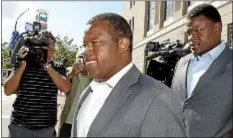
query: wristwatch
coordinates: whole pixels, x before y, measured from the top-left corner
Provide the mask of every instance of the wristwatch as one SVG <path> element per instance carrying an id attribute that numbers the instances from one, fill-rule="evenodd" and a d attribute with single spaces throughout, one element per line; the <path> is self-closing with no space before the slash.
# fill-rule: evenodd
<path id="1" fill-rule="evenodd" d="M 45 69 L 49 69 L 47 68 L 51 67 L 51 64 L 47 64 L 48 65 L 44 66 Z"/>

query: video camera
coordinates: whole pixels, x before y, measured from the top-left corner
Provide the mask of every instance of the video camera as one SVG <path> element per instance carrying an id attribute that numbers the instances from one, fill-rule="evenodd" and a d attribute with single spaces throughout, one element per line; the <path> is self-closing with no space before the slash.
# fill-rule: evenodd
<path id="1" fill-rule="evenodd" d="M 27 60 L 25 61 L 29 62 L 46 63 L 47 62 L 47 58 L 48 48 L 50 44 L 50 39 L 46 37 L 41 34 L 39 34 L 41 26 L 39 22 L 33 22 L 32 26 L 30 23 L 26 23 L 26 27 L 25 25 L 26 32 L 22 33 L 27 35 L 25 36 L 23 36 L 25 48 L 26 46 L 28 49 L 28 54 L 21 60 Z M 31 29 L 33 30 L 30 30 Z"/>
<path id="2" fill-rule="evenodd" d="M 10 51 L 11 63 L 14 64 L 23 60 L 27 61 L 27 63 L 37 63 L 42 64 L 47 62 L 47 58 L 48 48 L 50 44 L 50 40 L 48 37 L 44 36 L 40 33 L 41 29 L 41 23 L 38 21 L 34 21 L 33 24 L 29 23 L 26 23 L 25 28 L 25 32 L 24 32 L 20 34 L 19 33 L 16 29 L 17 22 L 20 16 L 21 17 L 24 12 L 19 16 L 16 22 L 15 29 L 15 30 L 12 34 L 10 45 L 11 50 Z M 22 60 L 17 53 L 22 46 L 25 46 L 28 50 L 27 49 L 27 54 Z M 48 16 L 44 17 L 47 18 L 47 17 Z"/>
<path id="3" fill-rule="evenodd" d="M 167 39 L 161 42 L 148 42 L 146 46 L 146 50 L 149 51 L 153 52 L 162 51 L 167 50 L 165 51 L 174 50 L 172 51 L 182 48 L 184 44 L 179 40 L 178 40 L 171 42 L 170 43 L 170 39 Z"/>
<path id="4" fill-rule="evenodd" d="M 147 43 L 146 48 L 147 51 L 152 51 L 153 52 L 157 51 L 161 48 L 165 46 L 165 45 L 170 43 L 170 39 L 167 39 L 161 42 L 155 41 L 157 42 L 152 42 L 152 41 Z"/>
<path id="5" fill-rule="evenodd" d="M 144 70 L 143 72 L 148 75 L 155 79 L 160 81 L 169 87 L 171 87 L 172 79 L 174 72 L 175 66 L 178 60 L 189 53 L 190 52 L 185 49 L 183 49 L 184 45 L 180 40 L 178 40 L 170 42 L 170 38 L 166 40 L 157 42 L 148 42 L 145 48 L 144 55 Z"/>

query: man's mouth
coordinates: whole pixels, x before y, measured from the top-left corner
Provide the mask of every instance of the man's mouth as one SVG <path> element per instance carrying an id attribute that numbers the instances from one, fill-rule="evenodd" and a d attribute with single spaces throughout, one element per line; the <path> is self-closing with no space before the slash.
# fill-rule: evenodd
<path id="1" fill-rule="evenodd" d="M 85 62 L 86 66 L 90 65 L 94 63 L 96 63 L 96 61 L 87 61 Z"/>
<path id="2" fill-rule="evenodd" d="M 194 43 L 190 44 L 191 48 L 198 48 L 199 47 L 199 43 L 195 43 L 193 44 Z"/>

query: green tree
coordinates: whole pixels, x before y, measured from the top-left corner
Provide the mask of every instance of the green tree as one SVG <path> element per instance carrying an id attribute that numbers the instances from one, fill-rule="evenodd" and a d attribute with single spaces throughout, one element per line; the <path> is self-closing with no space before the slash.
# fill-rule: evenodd
<path id="1" fill-rule="evenodd" d="M 66 67 L 72 66 L 75 61 L 77 49 L 77 45 L 73 44 L 73 39 L 71 39 L 67 36 L 66 36 L 63 38 L 62 39 L 60 35 L 57 35 L 56 38 L 56 47 L 55 56 L 55 60 L 58 61 L 62 62 Z"/>
<path id="2" fill-rule="evenodd" d="M 9 56 L 10 47 L 9 47 L 7 42 L 3 41 L 5 42 L 2 42 L 1 47 L 2 45 L 1 50 L 1 63 L 2 69 L 10 69 L 14 66 L 10 63 L 10 54 Z"/>

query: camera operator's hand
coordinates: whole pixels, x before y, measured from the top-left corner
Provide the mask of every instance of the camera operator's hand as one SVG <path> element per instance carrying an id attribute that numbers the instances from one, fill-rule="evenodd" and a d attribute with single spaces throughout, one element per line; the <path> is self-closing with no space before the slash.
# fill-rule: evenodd
<path id="1" fill-rule="evenodd" d="M 22 59 L 26 56 L 28 52 L 28 48 L 24 46 L 23 46 L 19 49 L 18 54 L 21 59 Z M 25 69 L 26 65 L 26 61 L 22 61 L 20 64 L 20 68 L 23 72 Z"/>
<path id="2" fill-rule="evenodd" d="M 84 65 L 81 63 L 74 63 L 71 70 L 70 70 L 68 74 L 68 78 L 70 79 L 74 76 L 80 72 L 84 69 Z"/>
<path id="3" fill-rule="evenodd" d="M 23 59 L 28 53 L 29 49 L 27 47 L 23 46 L 19 49 L 18 54 L 21 59 Z"/>

